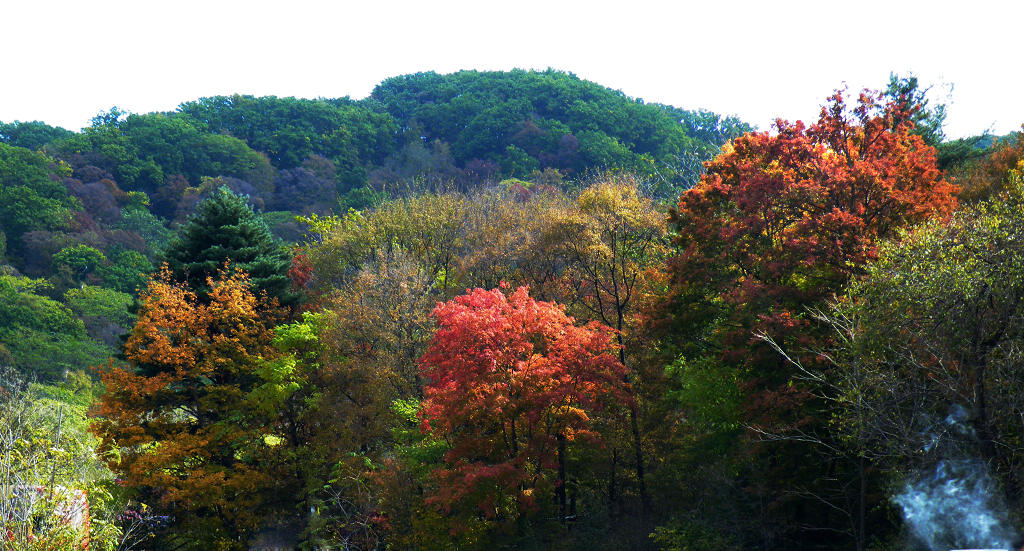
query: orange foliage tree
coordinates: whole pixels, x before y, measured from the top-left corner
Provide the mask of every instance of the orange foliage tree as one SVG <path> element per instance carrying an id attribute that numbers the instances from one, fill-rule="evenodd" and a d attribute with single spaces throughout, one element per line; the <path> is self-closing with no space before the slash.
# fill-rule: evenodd
<path id="1" fill-rule="evenodd" d="M 1003 140 L 995 143 L 987 150 L 975 150 L 981 158 L 957 169 L 954 175 L 954 181 L 962 187 L 960 197 L 963 202 L 971 203 L 997 196 L 1006 189 L 1011 179 L 1011 170 L 1018 169 L 1018 164 L 1024 157 L 1024 134 L 1019 132 Z"/>
<path id="2" fill-rule="evenodd" d="M 596 322 L 580 327 L 557 304 L 532 300 L 524 286 L 507 296 L 500 290 L 476 289 L 440 305 L 433 311 L 439 327 L 421 363 L 422 374 L 427 381 L 421 415 L 424 430 L 451 444 L 444 458 L 445 466 L 436 473 L 440 488 L 431 500 L 449 511 L 454 507 L 474 506 L 488 518 L 509 522 L 538 505 L 538 492 L 553 488 L 561 519 L 566 515 L 566 458 L 570 445 L 600 440 L 595 427 L 595 416 L 629 400 L 624 368 L 618 360 L 612 331 Z"/>
<path id="3" fill-rule="evenodd" d="M 708 166 L 701 183 L 681 196 L 678 206 L 670 212 L 678 253 L 669 266 L 675 285 L 673 312 L 679 327 L 699 332 L 702 338 L 720 338 L 726 360 L 759 359 L 749 355 L 755 329 L 777 337 L 802 332 L 804 309 L 834 295 L 875 256 L 878 239 L 893 236 L 898 228 L 935 216 L 947 216 L 956 207 L 956 187 L 945 181 L 936 166 L 935 150 L 913 133 L 910 119 L 898 104 L 880 104 L 878 98 L 863 92 L 852 109 L 838 91 L 822 109 L 818 122 L 807 129 L 801 122 L 776 121 L 776 133 L 750 133 L 734 140 Z"/>
<path id="4" fill-rule="evenodd" d="M 107 390 L 94 409 L 94 428 L 112 470 L 144 501 L 173 518 L 173 537 L 194 547 L 215 546 L 239 549 L 268 506 L 267 496 L 281 480 L 274 473 L 272 438 L 268 444 L 268 425 L 252 395 L 260 380 L 259 369 L 275 356 L 271 326 L 278 318 L 277 311 L 252 293 L 246 275 L 226 268 L 208 282 L 211 290 L 207 301 L 200 301 L 192 290 L 172 280 L 166 267 L 140 295 L 138 319 L 124 343 L 125 366 L 110 364 L 99 373 Z"/>
<path id="5" fill-rule="evenodd" d="M 741 472 L 735 504 L 751 513 L 731 517 L 752 519 L 746 534 L 767 549 L 786 541 L 793 547 L 829 546 L 824 530 L 801 532 L 803 526 L 828 526 L 837 533 L 859 533 L 866 516 L 865 508 L 846 510 L 848 504 L 863 503 L 869 477 L 862 464 L 838 465 L 830 453 L 843 444 L 826 441 L 825 419 L 811 389 L 791 365 L 756 335 L 765 333 L 807 365 L 816 365 L 813 350 L 821 347 L 831 333 L 811 320 L 810 309 L 821 307 L 876 258 L 879 240 L 897 237 L 898 229 L 934 217 L 946 217 L 955 209 L 957 187 L 947 182 L 936 167 L 935 150 L 915 134 L 904 103 L 883 103 L 879 97 L 862 92 L 851 107 L 838 91 L 822 109 L 818 122 L 808 127 L 777 120 L 775 132 L 749 133 L 724 146 L 721 155 L 706 164 L 707 172 L 698 185 L 684 193 L 670 215 L 677 255 L 668 262 L 672 288 L 667 309 L 666 345 L 687 396 L 706 403 L 680 404 L 692 413 L 708 409 L 709 397 L 735 400 L 735 410 L 722 413 L 694 429 L 710 431 L 704 442 L 715 442 L 716 430 L 728 449 L 717 452 L 746 466 L 727 465 L 716 472 Z M 747 439 L 736 439 L 719 427 L 754 426 Z M 697 374 L 708 392 L 693 391 Z M 721 533 L 736 534 L 735 526 L 721 529 Z M 827 473 L 819 468 L 824 462 L 831 466 Z"/>

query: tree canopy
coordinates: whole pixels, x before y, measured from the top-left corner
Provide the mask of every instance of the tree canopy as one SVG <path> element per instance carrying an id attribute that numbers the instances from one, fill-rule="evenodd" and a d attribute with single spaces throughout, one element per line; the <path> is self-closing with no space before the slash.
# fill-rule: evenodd
<path id="1" fill-rule="evenodd" d="M 265 292 L 285 306 L 294 305 L 297 299 L 288 276 L 291 259 L 280 243 L 272 237 L 265 223 L 246 203 L 245 199 L 222 186 L 197 207 L 197 211 L 170 244 L 164 256 L 175 280 L 185 283 L 202 297 L 207 297 L 210 290 L 207 281 L 227 265 L 231 265 L 247 272 L 257 292 Z"/>
<path id="2" fill-rule="evenodd" d="M 445 455 L 445 467 L 437 472 L 441 485 L 435 501 L 449 510 L 455 506 L 476 508 L 488 518 L 509 522 L 537 507 L 540 496 L 534 494 L 545 488 L 556 491 L 560 517 L 567 515 L 565 492 L 566 446 L 596 441 L 596 417 L 615 414 L 615 408 L 629 400 L 625 379 L 625 368 L 618 361 L 610 329 L 595 322 L 581 328 L 556 305 L 532 300 L 523 286 L 507 297 L 501 290 L 473 290 L 433 310 L 439 326 L 421 363 L 426 385 L 422 413 L 424 430 L 451 443 L 451 448 Z"/>
<path id="3" fill-rule="evenodd" d="M 648 103 L 562 71 L 414 73 L 387 79 L 366 99 L 215 96 L 184 103 L 170 113 L 131 114 L 112 107 L 79 133 L 33 123 L 0 124 L 0 511 L 6 522 L 0 547 L 52 549 L 88 541 L 91 549 L 720 549 L 889 551 L 1006 546 L 1024 504 L 1022 331 L 1020 259 L 1024 137 L 945 139 L 944 107 L 914 76 L 892 76 L 884 92 L 834 93 L 811 124 L 781 120 L 764 132 L 719 113 Z M 70 501 L 89 504 L 88 526 L 63 524 Z M 961 519 L 992 518 L 984 530 L 955 528 Z"/>

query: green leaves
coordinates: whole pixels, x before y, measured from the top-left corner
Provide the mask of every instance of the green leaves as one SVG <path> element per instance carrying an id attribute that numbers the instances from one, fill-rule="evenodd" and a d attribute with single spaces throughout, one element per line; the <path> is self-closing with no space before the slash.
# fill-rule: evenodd
<path id="1" fill-rule="evenodd" d="M 320 341 L 320 332 L 324 331 L 325 313 L 303 313 L 302 321 L 280 325 L 274 328 L 275 336 L 271 344 L 283 355 L 272 359 L 265 360 L 254 372 L 259 381 L 247 397 L 256 410 L 264 414 L 270 414 L 279 410 L 292 395 L 309 385 L 309 374 L 318 370 L 321 352 Z"/>
<path id="2" fill-rule="evenodd" d="M 516 71 L 502 72 L 462 71 L 444 76 L 431 72 L 389 78 L 377 86 L 371 96 L 405 128 L 410 142 L 432 143 L 436 140 L 450 144 L 454 163 L 462 168 L 477 159 L 500 163 L 502 177 L 523 177 L 535 169 L 553 168 L 574 178 L 591 170 L 622 169 L 659 182 L 657 199 L 665 199 L 678 190 L 692 186 L 701 172 L 700 162 L 710 157 L 727 138 L 748 127 L 728 118 L 724 122 L 709 114 L 702 115 L 703 126 L 681 124 L 681 117 L 697 114 L 682 110 L 647 104 L 562 71 Z M 680 161 L 697 149 L 700 157 L 685 166 Z"/>
<path id="3" fill-rule="evenodd" d="M 136 115 L 132 114 L 122 119 L 112 120 L 86 128 L 82 133 L 55 141 L 52 147 L 56 154 L 68 157 L 85 156 L 94 164 L 114 175 L 119 186 L 128 191 L 143 191 L 155 198 L 168 191 L 163 188 L 177 175 L 184 177 L 191 186 L 201 186 L 203 177 L 228 176 L 246 180 L 260 191 L 269 191 L 273 178 L 271 166 L 264 157 L 254 151 L 242 140 L 229 136 L 211 133 L 204 126 L 189 118 L 157 114 Z M 171 217 L 175 214 L 158 200 L 161 215 Z"/>
<path id="4" fill-rule="evenodd" d="M 79 288 L 70 289 L 64 293 L 65 304 L 77 315 L 84 318 L 91 317 L 103 317 L 126 328 L 133 318 L 128 310 L 133 301 L 133 297 L 129 294 L 110 289 L 84 285 Z"/>
<path id="5" fill-rule="evenodd" d="M 0 342 L 9 352 L 13 360 L 13 367 L 24 376 L 38 376 L 47 381 L 61 376 L 67 371 L 88 369 L 105 361 L 113 351 L 87 335 L 85 326 L 67 306 L 39 294 L 50 287 L 46 281 L 5 275 L 0 275 Z"/>
<path id="6" fill-rule="evenodd" d="M 107 260 L 104 254 L 92 247 L 82 244 L 64 248 L 54 255 L 52 259 L 52 264 L 55 271 L 64 268 L 70 270 L 72 277 L 78 281 L 84 280 L 85 276 L 99 269 Z"/>
<path id="7" fill-rule="evenodd" d="M 265 223 L 246 203 L 245 199 L 222 186 L 215 191 L 211 197 L 199 205 L 196 213 L 180 231 L 165 253 L 167 262 L 176 279 L 187 283 L 189 287 L 204 295 L 210 291 L 206 280 L 214 275 L 227 263 L 248 273 L 257 292 L 263 291 L 286 307 L 295 305 L 299 296 L 291 290 L 291 283 L 287 274 L 290 264 L 290 256 L 271 235 Z"/>
<path id="8" fill-rule="evenodd" d="M 66 228 L 71 219 L 72 211 L 82 208 L 76 199 L 69 197 L 60 179 L 70 175 L 70 168 L 38 153 L 0 143 L 0 230 L 8 235 L 8 250 L 21 254 L 21 234 L 33 230 L 53 230 Z"/>
<path id="9" fill-rule="evenodd" d="M 182 104 L 179 109 L 186 120 L 200 121 L 214 133 L 227 133 L 245 140 L 251 148 L 266 154 L 275 167 L 282 169 L 295 168 L 312 155 L 319 155 L 337 162 L 341 171 L 345 172 L 371 161 L 378 161 L 397 146 L 398 125 L 391 117 L 355 103 L 342 100 L 309 100 L 293 98 L 259 97 L 237 95 L 210 97 Z M 349 181 L 350 186 L 363 183 L 360 181 Z"/>

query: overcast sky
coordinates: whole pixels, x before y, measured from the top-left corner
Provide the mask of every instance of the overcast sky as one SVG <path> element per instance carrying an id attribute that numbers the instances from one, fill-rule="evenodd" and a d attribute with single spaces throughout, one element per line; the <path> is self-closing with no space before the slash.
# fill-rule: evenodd
<path id="1" fill-rule="evenodd" d="M 505 70 L 514 68 L 561 69 L 644 100 L 735 115 L 764 129 L 775 118 L 814 120 L 826 95 L 845 83 L 852 89 L 884 87 L 890 72 L 913 72 L 948 104 L 947 134 L 953 137 L 977 134 L 989 129 L 1000 134 L 1019 129 L 1024 120 L 1024 72 L 1019 65 L 1024 3 L 1012 1 L 941 2 L 867 1 L 598 1 L 350 1 L 158 0 L 0 0 L 0 32 L 5 50 L 0 65 L 0 122 L 39 120 L 77 131 L 99 112 L 115 105 L 133 112 L 165 111 L 198 97 L 231 93 L 307 97 L 364 97 L 384 78 L 418 71 Z"/>

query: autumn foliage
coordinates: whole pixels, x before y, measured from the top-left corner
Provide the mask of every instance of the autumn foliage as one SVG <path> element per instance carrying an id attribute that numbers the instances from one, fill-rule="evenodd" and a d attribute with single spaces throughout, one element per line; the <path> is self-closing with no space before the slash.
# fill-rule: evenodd
<path id="1" fill-rule="evenodd" d="M 684 193 L 670 215 L 677 254 L 668 263 L 671 291 L 665 304 L 668 350 L 687 377 L 679 386 L 699 399 L 701 392 L 693 392 L 693 380 L 724 381 L 724 387 L 705 382 L 707 391 L 735 397 L 735 408 L 708 423 L 735 423 L 746 428 L 722 450 L 729 459 L 718 468 L 742 473 L 739 488 L 760 515 L 749 529 L 762 535 L 760 544 L 769 549 L 786 542 L 805 541 L 828 549 L 833 542 L 819 533 L 804 532 L 802 526 L 837 526 L 856 517 L 863 527 L 864 513 L 810 506 L 798 496 L 840 496 L 855 504 L 858 497 L 848 490 L 869 484 L 863 465 L 834 463 L 829 453 L 841 446 L 833 442 L 819 446 L 831 420 L 808 378 L 759 337 L 767 335 L 807 368 L 821 367 L 823 356 L 818 354 L 835 335 L 813 319 L 815 309 L 825 309 L 878 255 L 879 242 L 898 238 L 899 230 L 931 218 L 945 219 L 955 210 L 957 187 L 946 181 L 937 167 L 935 150 L 914 133 L 906 102 L 883 103 L 881 98 L 864 92 L 850 105 L 842 92 L 836 92 L 822 109 L 818 121 L 810 126 L 777 120 L 774 132 L 747 133 L 723 147 L 721 155 L 705 164 L 707 171 L 696 187 Z M 683 404 L 699 412 L 699 404 Z"/>
<path id="2" fill-rule="evenodd" d="M 270 345 L 274 335 L 267 323 L 275 318 L 273 310 L 250 290 L 246 275 L 225 269 L 214 279 L 208 279 L 209 301 L 201 301 L 193 291 L 174 281 L 166 268 L 141 292 L 138 320 L 124 343 L 125 367 L 110 364 L 99 372 L 107 391 L 95 408 L 95 429 L 112 470 L 123 480 L 123 484 L 140 492 L 138 499 L 159 504 L 164 511 L 180 514 L 182 536 L 192 530 L 193 541 L 209 541 L 208 537 L 240 544 L 239 537 L 258 523 L 262 492 L 273 485 L 273 473 L 260 460 L 267 452 L 257 409 L 248 396 L 257 381 L 256 370 L 276 354 Z"/>
<path id="3" fill-rule="evenodd" d="M 432 500 L 447 509 L 466 504 L 475 505 L 487 518 L 508 517 L 535 507 L 539 488 L 552 488 L 562 483 L 553 472 L 565 458 L 559 451 L 559 443 L 599 442 L 594 416 L 610 413 L 615 406 L 629 399 L 624 368 L 617 358 L 612 330 L 595 323 L 580 327 L 555 304 L 532 300 L 524 286 L 507 296 L 500 290 L 476 289 L 440 305 L 433 311 L 439 328 L 421 362 L 421 374 L 428 381 L 421 416 L 424 431 L 452 443 L 437 474 L 440 488 Z"/>
<path id="4" fill-rule="evenodd" d="M 706 165 L 707 173 L 696 187 L 683 194 L 670 214 L 677 233 L 675 243 L 679 252 L 670 266 L 679 299 L 674 313 L 681 325 L 705 327 L 714 320 L 729 319 L 716 332 L 724 341 L 725 358 L 746 357 L 756 329 L 776 336 L 796 333 L 805 308 L 834 294 L 875 256 L 877 240 L 894 235 L 897 228 L 935 216 L 948 216 L 956 206 L 956 187 L 945 181 L 935 164 L 935 150 L 913 133 L 907 115 L 895 104 L 880 104 L 878 99 L 864 92 L 851 109 L 841 92 L 834 94 L 813 126 L 777 120 L 776 131 L 746 134 L 724 147 L 722 154 Z"/>
<path id="5" fill-rule="evenodd" d="M 614 161 L 638 149 L 532 112 L 485 127 L 514 129 L 492 157 L 469 158 L 494 149 L 481 141 L 424 146 L 430 120 L 410 125 L 417 139 L 364 166 L 374 187 L 320 199 L 342 205 L 343 216 L 325 216 L 318 198 L 305 241 L 286 256 L 267 225 L 299 235 L 288 212 L 256 214 L 228 180 L 171 245 L 170 264 L 140 293 L 137 321 L 124 342 L 122 360 L 99 370 L 105 393 L 93 409 L 93 431 L 125 497 L 166 519 L 149 537 L 158 549 L 258 548 L 282 534 L 282 547 L 366 549 L 726 549 L 866 549 L 872 540 L 880 550 L 902 533 L 889 491 L 901 477 L 880 472 L 870 413 L 849 408 L 865 382 L 889 366 L 851 349 L 849 367 L 829 354 L 844 344 L 822 314 L 858 301 L 886 321 L 918 311 L 934 335 L 933 296 L 943 296 L 942 267 L 957 281 L 982 271 L 955 261 L 962 252 L 923 265 L 915 291 L 938 285 L 920 305 L 883 299 L 910 280 L 885 259 L 903 248 L 925 258 L 957 220 L 957 188 L 938 170 L 933 144 L 941 139 L 941 115 L 930 118 L 911 81 L 884 94 L 832 95 L 813 124 L 778 120 L 773 130 L 732 137 L 668 214 L 660 196 L 696 173 L 706 149 L 679 155 L 645 154 L 638 164 Z M 1008 320 L 997 336 L 1018 334 L 1011 299 L 988 301 L 991 315 L 955 285 L 949 300 L 986 320 L 950 324 L 950 339 L 979 338 L 970 382 L 977 389 L 972 419 L 1002 419 L 989 414 L 999 386 L 987 383 L 986 322 Z M 342 175 L 336 160 L 294 153 L 274 185 L 288 193 L 252 198 L 285 208 L 305 190 L 344 191 L 361 172 Z M 1019 183 L 1021 141 L 996 151 L 965 184 L 965 203 Z M 418 193 L 402 179 L 453 175 L 498 174 L 498 165 L 515 178 L 474 192 Z M 52 263 L 81 280 L 106 252 L 85 242 L 54 249 Z M 564 182 L 584 165 L 548 159 L 553 148 L 607 164 L 610 171 Z M 878 342 L 903 353 L 913 348 L 881 337 L 910 335 L 908 323 L 877 322 Z M 1013 213 L 980 205 L 977 220 L 993 228 Z M 1007 246 L 989 247 L 1008 275 Z M 971 249 L 983 250 L 1002 234 L 992 233 Z M 694 122 L 670 109 L 671 124 Z M 857 385 L 848 396 L 830 381 Z M 398 94 L 407 83 L 395 81 L 384 92 Z M 997 287 L 978 279 L 981 297 Z M 68 291 L 74 305 L 92 296 Z M 654 162 L 663 169 L 624 172 Z"/>

